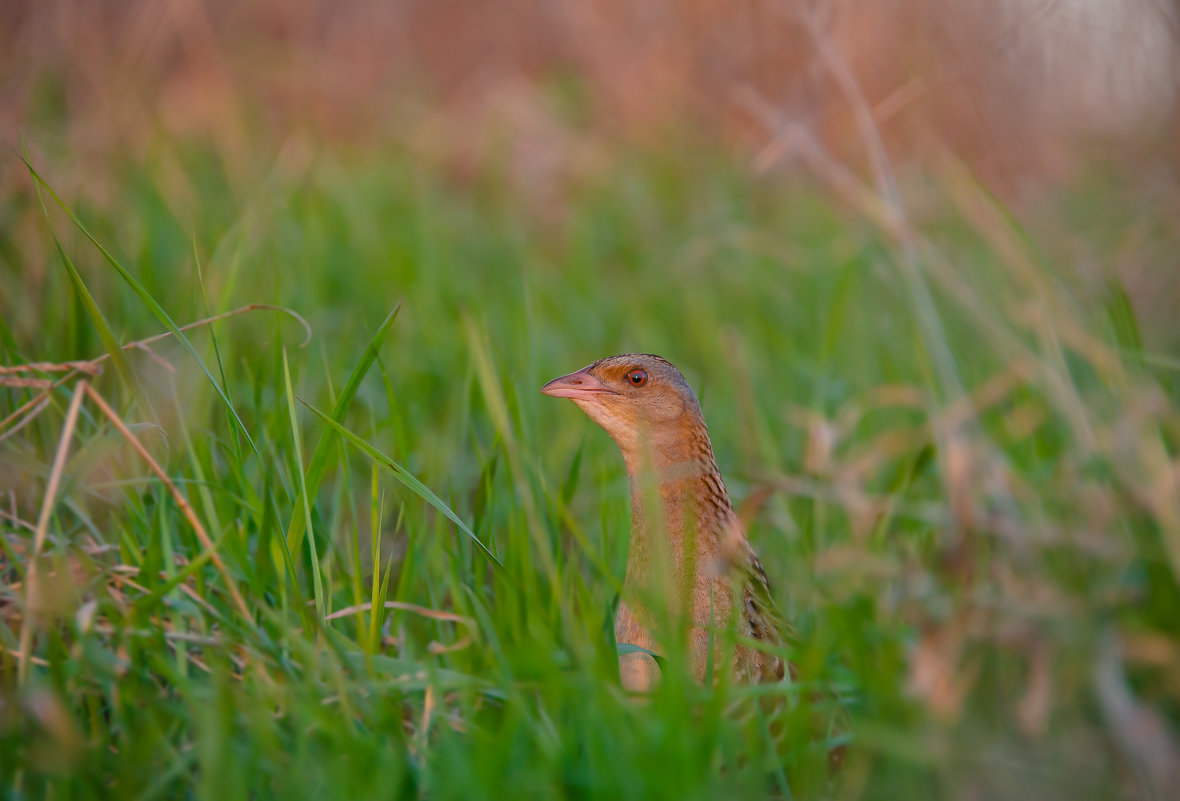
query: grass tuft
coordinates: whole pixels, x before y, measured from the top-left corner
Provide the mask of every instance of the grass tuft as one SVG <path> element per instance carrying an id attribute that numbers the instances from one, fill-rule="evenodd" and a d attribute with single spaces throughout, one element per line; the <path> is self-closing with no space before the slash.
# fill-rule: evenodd
<path id="1" fill-rule="evenodd" d="M 1161 211 L 1081 187 L 1034 210 L 1005 208 L 954 164 L 922 175 L 889 174 L 890 205 L 819 151 L 804 160 L 842 186 L 757 177 L 709 152 L 689 161 L 646 151 L 569 187 L 544 215 L 511 185 L 458 183 L 399 151 L 313 158 L 296 175 L 277 170 L 247 199 L 220 175 L 216 153 L 175 144 L 167 177 L 152 163 L 122 166 L 107 203 L 68 205 L 30 165 L 31 186 L 0 197 L 0 218 L 46 222 L 50 231 L 9 240 L 0 271 L 7 307 L 0 310 L 0 788 L 14 797 L 242 798 L 575 796 L 589 798 L 1160 798 L 1180 774 L 1180 379 L 1172 356 L 1180 331 L 1116 264 L 1131 244 L 1157 252 L 1177 245 Z M 619 690 L 611 619 L 627 552 L 628 486 L 614 445 L 573 407 L 538 395 L 543 381 L 612 352 L 656 351 L 678 363 L 699 392 L 724 475 L 798 641 L 790 655 L 800 675 L 791 687 L 695 687 L 673 648 L 658 692 L 641 704 Z M 60 254 L 61 271 L 22 271 L 39 249 Z M 781 737 L 760 711 L 778 701 L 788 722 Z M 302 338 L 262 308 L 296 316 Z M 844 747 L 841 771 L 829 769 L 831 746 Z"/>

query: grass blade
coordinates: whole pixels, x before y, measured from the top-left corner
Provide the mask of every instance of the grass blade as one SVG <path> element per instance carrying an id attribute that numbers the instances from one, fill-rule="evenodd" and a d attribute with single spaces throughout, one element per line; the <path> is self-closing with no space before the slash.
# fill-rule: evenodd
<path id="1" fill-rule="evenodd" d="M 35 181 L 34 185 L 43 216 L 48 226 L 57 252 L 65 267 L 73 287 L 91 319 L 104 346 L 125 383 L 134 390 L 138 389 L 129 364 L 114 334 L 77 269 L 66 253 L 53 229 L 42 192 L 43 183 L 40 178 L 29 164 L 26 153 L 23 157 Z"/>
<path id="2" fill-rule="evenodd" d="M 302 504 L 303 518 L 308 536 L 315 605 L 318 620 L 322 620 L 325 614 L 323 583 L 320 564 L 311 521 L 311 513 L 304 473 L 301 440 L 295 409 L 295 401 L 292 388 L 286 348 L 283 347 L 283 377 L 289 411 L 289 417 L 296 460 L 295 471 L 297 477 Z"/>
<path id="3" fill-rule="evenodd" d="M 457 516 L 455 512 L 430 489 L 406 469 L 381 452 L 328 415 L 301 399 L 302 403 L 348 441 L 387 469 L 404 485 L 440 512 L 454 523 L 498 566 L 503 566 L 500 561 L 465 523 Z"/>
<path id="4" fill-rule="evenodd" d="M 153 297 L 90 232 L 72 210 L 56 193 L 36 170 L 27 159 L 22 156 L 24 163 L 35 180 L 53 199 L 79 230 L 99 251 L 105 259 L 117 272 L 159 321 L 163 323 L 189 353 L 206 376 L 220 399 L 225 405 L 235 423 L 260 461 L 262 457 L 259 450 L 222 387 L 213 376 L 190 342 L 163 308 Z M 112 358 L 117 358 L 113 353 Z"/>
<path id="5" fill-rule="evenodd" d="M 385 342 L 402 306 L 400 301 L 390 312 L 369 341 L 332 408 L 331 419 L 336 422 L 340 421 Z M 330 454 L 330 439 L 325 432 L 318 441 L 306 471 L 305 487 L 300 490 L 303 496 L 316 493 L 327 466 Z M 288 547 L 294 552 L 300 548 L 305 522 L 297 516 L 292 519 L 286 535 Z M 296 503 L 303 502 L 302 496 Z"/>

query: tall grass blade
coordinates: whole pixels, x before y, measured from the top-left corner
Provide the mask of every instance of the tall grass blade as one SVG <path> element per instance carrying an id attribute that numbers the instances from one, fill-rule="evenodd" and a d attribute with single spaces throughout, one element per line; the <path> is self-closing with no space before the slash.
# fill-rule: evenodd
<path id="1" fill-rule="evenodd" d="M 402 466 L 383 454 L 357 435 L 337 422 L 328 415 L 301 399 L 299 400 L 338 433 L 360 450 L 391 472 L 400 482 L 452 521 L 497 566 L 503 566 L 499 560 L 467 525 L 458 517 L 454 511 L 431 490 Z"/>
<path id="2" fill-rule="evenodd" d="M 28 169 L 35 180 L 53 199 L 79 230 L 99 251 L 105 259 L 116 271 L 158 320 L 163 323 L 188 352 L 205 374 L 217 395 L 225 405 L 235 423 L 257 457 L 262 462 L 262 455 L 230 400 L 187 338 L 159 303 L 152 296 L 91 233 L 68 205 L 57 195 L 55 191 L 35 169 L 27 159 L 23 159 Z"/>
<path id="3" fill-rule="evenodd" d="M 42 184 L 39 177 L 29 164 L 26 151 L 24 158 L 34 182 L 38 202 L 54 243 L 55 248 L 65 267 L 71 283 L 94 325 L 102 343 L 116 367 L 118 373 L 128 387 L 137 392 L 139 388 L 131 368 L 112 330 L 74 264 L 65 251 L 52 225 L 43 195 Z"/>
<path id="4" fill-rule="evenodd" d="M 311 511 L 305 479 L 303 463 L 301 439 L 295 409 L 295 399 L 292 387 L 287 352 L 285 346 L 282 351 L 284 384 L 288 405 L 293 447 L 295 451 L 295 470 L 301 500 L 301 509 L 308 534 L 308 538 L 315 606 L 318 620 L 322 622 L 325 612 L 324 589 L 320 563 L 311 520 Z"/>
<path id="5" fill-rule="evenodd" d="M 337 422 L 341 420 L 385 342 L 402 307 L 402 303 L 398 302 L 373 334 L 332 407 L 331 419 Z M 306 493 L 315 494 L 328 464 L 331 452 L 331 440 L 325 432 L 318 440 L 306 472 L 305 489 L 301 488 L 298 503 L 302 503 Z M 297 516 L 289 524 L 286 536 L 288 547 L 294 552 L 298 551 L 305 524 L 303 519 Z"/>

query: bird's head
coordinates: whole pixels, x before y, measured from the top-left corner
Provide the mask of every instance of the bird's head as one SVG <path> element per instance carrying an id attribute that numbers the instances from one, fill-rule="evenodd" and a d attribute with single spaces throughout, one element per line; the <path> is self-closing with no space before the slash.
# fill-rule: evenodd
<path id="1" fill-rule="evenodd" d="M 571 399 L 615 440 L 627 458 L 662 439 L 661 434 L 680 435 L 688 425 L 703 424 L 699 404 L 693 391 L 677 368 L 661 357 L 649 354 L 627 354 L 607 357 L 573 373 L 556 378 L 544 385 L 542 392 L 550 396 Z"/>

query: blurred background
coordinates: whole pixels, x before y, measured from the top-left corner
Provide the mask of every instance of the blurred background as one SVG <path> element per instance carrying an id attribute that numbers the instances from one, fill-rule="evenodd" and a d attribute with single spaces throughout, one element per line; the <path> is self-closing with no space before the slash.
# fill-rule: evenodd
<path id="1" fill-rule="evenodd" d="M 1171 0 L 5 0 L 0 2 L 0 780 L 14 797 L 495 797 L 504 785 L 523 787 L 542 797 L 1169 798 L 1180 783 L 1180 5 Z M 728 713 L 712 694 L 671 690 L 641 708 L 616 693 L 609 609 L 626 559 L 627 479 L 610 441 L 567 405 L 539 398 L 542 382 L 614 351 L 662 352 L 680 365 L 703 399 L 723 473 L 800 642 L 796 657 L 806 681 L 838 688 L 853 722 L 823 745 L 850 742 L 847 767 L 837 785 L 822 750 L 822 693 L 802 693 L 782 748 Z M 226 560 L 216 571 L 171 496 L 88 400 L 75 431 L 60 498 L 40 526 L 58 581 L 42 599 L 23 583 L 76 375 L 59 365 L 223 312 L 217 324 L 192 329 L 190 350 L 168 341 L 128 352 L 127 365 L 86 374 L 181 486 Z M 340 420 L 435 491 L 472 530 L 463 531 L 327 428 L 295 398 L 330 410 L 344 392 Z M 370 593 L 439 616 L 356 612 Z M 313 334 L 244 303 L 278 304 L 305 318 Z M 503 561 L 494 568 L 471 543 L 476 536 Z"/>
<path id="2" fill-rule="evenodd" d="M 0 122 L 8 137 L 19 131 L 41 144 L 49 127 L 76 160 L 100 160 L 104 154 L 141 152 L 159 135 L 206 137 L 243 159 L 256 158 L 290 137 L 306 136 L 324 144 L 360 146 L 407 141 L 470 170 L 491 146 L 511 147 L 541 182 L 548 172 L 588 167 L 577 146 L 584 137 L 603 149 L 622 141 L 656 141 L 688 131 L 744 153 L 755 153 L 767 144 L 766 122 L 749 108 L 753 92 L 778 113 L 804 124 L 845 160 L 863 155 L 848 94 L 799 16 L 806 15 L 839 54 L 896 159 L 930 158 L 943 148 L 968 159 L 1000 191 L 1016 193 L 1073 175 L 1096 144 L 1126 168 L 1173 173 L 1177 155 L 1176 79 L 1180 31 L 1175 4 L 1164 0 L 897 0 L 808 3 L 785 0 L 635 4 L 605 0 L 589 3 L 516 0 L 494 6 L 469 0 L 341 4 L 314 0 L 180 0 L 86 4 L 13 0 L 0 9 Z"/>
<path id="3" fill-rule="evenodd" d="M 815 140 L 833 160 L 870 178 L 873 158 L 865 137 L 880 137 L 895 170 L 937 170 L 958 160 L 1003 201 L 1028 207 L 1049 191 L 1093 179 L 1175 211 L 1180 114 L 1177 109 L 1180 15 L 1168 0 L 906 0 L 806 2 L 787 0 L 665 3 L 438 0 L 345 4 L 314 0 L 179 0 L 85 4 L 12 0 L 0 10 L 0 128 L 10 148 L 20 137 L 33 153 L 51 155 L 67 192 L 100 199 L 122 161 L 168 160 L 164 141 L 200 142 L 216 151 L 235 187 L 251 187 L 285 152 L 294 164 L 317 152 L 366 152 L 393 147 L 462 181 L 491 173 L 515 185 L 538 215 L 560 215 L 564 191 L 591 177 L 607 175 L 636 145 L 664 152 L 707 143 L 749 163 L 751 171 L 791 181 L 801 173 L 797 150 L 782 134 L 787 127 Z M 1180 290 L 1170 256 L 1165 268 L 1146 276 L 1138 263 L 1121 264 L 1133 301 L 1153 320 L 1168 312 L 1154 307 Z M 920 193 L 909 197 L 911 215 L 925 212 Z M 6 184 L 24 180 L 11 159 Z"/>

